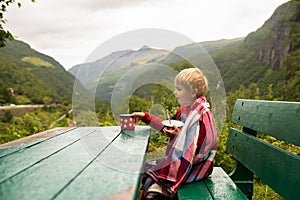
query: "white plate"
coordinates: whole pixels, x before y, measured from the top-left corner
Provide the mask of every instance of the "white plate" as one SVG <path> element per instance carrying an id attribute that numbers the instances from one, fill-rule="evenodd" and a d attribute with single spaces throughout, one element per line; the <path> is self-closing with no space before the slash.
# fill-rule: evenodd
<path id="1" fill-rule="evenodd" d="M 120 117 L 130 117 L 134 116 L 134 114 L 120 114 Z"/>
<path id="2" fill-rule="evenodd" d="M 170 120 L 166 120 L 162 121 L 162 124 L 167 127 L 173 127 L 175 125 L 179 128 L 180 128 L 185 124 L 181 121 L 177 120 L 172 120 L 168 121 Z M 171 123 L 169 122 L 171 121 Z"/>

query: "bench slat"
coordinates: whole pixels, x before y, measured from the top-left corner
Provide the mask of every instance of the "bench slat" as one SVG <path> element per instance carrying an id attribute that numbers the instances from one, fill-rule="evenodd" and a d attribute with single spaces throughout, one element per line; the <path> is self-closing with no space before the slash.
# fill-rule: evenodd
<path id="1" fill-rule="evenodd" d="M 230 199 L 248 200 L 247 198 L 235 184 L 221 167 L 214 167 L 214 171 L 212 174 L 211 178 L 205 180 L 205 182 L 209 190 L 212 195 L 214 200 L 227 200 L 225 199 L 232 200 Z"/>
<path id="2" fill-rule="evenodd" d="M 227 151 L 232 154 L 235 158 L 249 169 L 281 195 L 283 197 L 289 199 L 294 199 L 300 196 L 300 176 L 299 172 L 300 166 L 300 157 L 260 140 L 255 137 L 242 132 L 242 131 L 236 129 L 230 128 L 229 134 L 227 142 Z"/>
<path id="3" fill-rule="evenodd" d="M 180 189 L 178 192 L 178 199 L 181 200 L 190 200 L 194 199 L 201 200 L 213 200 L 213 199 L 209 191 L 208 190 L 204 181 L 195 183 L 188 184 L 184 184 Z"/>
<path id="4" fill-rule="evenodd" d="M 183 185 L 179 190 L 178 193 L 179 200 L 188 200 L 195 199 L 200 200 L 204 199 L 225 200 L 227 199 L 230 200 L 232 199 L 247 200 L 247 198 L 235 184 L 221 167 L 214 167 L 213 173 L 212 173 L 211 177 L 202 181 L 198 182 L 191 183 Z"/>
<path id="5" fill-rule="evenodd" d="M 255 100 L 237 99 L 232 115 L 232 122 L 233 122 L 246 127 L 272 136 L 278 139 L 283 140 L 287 142 L 295 144 L 299 146 L 300 144 L 300 103 L 298 102 L 269 101 Z"/>

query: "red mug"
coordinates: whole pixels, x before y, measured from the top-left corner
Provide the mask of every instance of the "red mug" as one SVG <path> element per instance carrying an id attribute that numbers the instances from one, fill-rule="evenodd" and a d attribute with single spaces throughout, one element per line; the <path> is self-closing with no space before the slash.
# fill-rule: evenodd
<path id="1" fill-rule="evenodd" d="M 120 120 L 121 126 L 121 130 L 133 130 L 135 129 L 135 125 L 136 119 L 134 114 L 120 114 Z"/>

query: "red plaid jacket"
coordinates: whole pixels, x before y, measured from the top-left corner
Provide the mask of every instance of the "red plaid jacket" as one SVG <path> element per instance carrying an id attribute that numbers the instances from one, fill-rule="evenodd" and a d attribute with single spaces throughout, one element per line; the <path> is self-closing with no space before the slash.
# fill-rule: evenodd
<path id="1" fill-rule="evenodd" d="M 164 195 L 169 196 L 169 194 L 176 193 L 183 183 L 198 181 L 210 175 L 213 169 L 213 163 L 217 147 L 217 136 L 213 116 L 208 107 L 209 107 L 205 97 L 201 96 L 195 101 L 191 107 L 183 107 L 179 109 L 177 113 L 173 118 L 184 122 L 185 124 L 181 130 L 174 138 L 170 138 L 167 148 L 165 160 L 157 164 L 154 168 L 150 169 L 147 173 L 154 181 L 162 187 Z M 145 116 L 142 120 L 154 128 L 161 131 L 163 127 L 162 120 L 146 112 Z"/>

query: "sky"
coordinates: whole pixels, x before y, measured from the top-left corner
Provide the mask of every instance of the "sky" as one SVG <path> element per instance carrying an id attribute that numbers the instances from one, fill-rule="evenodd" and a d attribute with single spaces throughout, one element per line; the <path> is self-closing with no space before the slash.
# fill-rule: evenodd
<path id="1" fill-rule="evenodd" d="M 211 41 L 222 39 L 229 39 L 243 37 L 261 27 L 268 18 L 272 15 L 276 8 L 287 1 L 287 0 L 199 0 L 36 0 L 35 4 L 28 0 L 19 0 L 22 4 L 20 9 L 16 4 L 10 6 L 4 16 L 8 21 L 5 27 L 19 40 L 26 42 L 34 49 L 42 53 L 49 55 L 59 62 L 66 70 L 76 65 L 89 61 L 88 58 L 92 52 L 100 46 L 114 40 L 111 39 L 120 35 L 142 29 L 161 29 L 175 32 L 184 36 L 195 42 Z M 174 49 L 178 44 L 174 42 Z"/>

